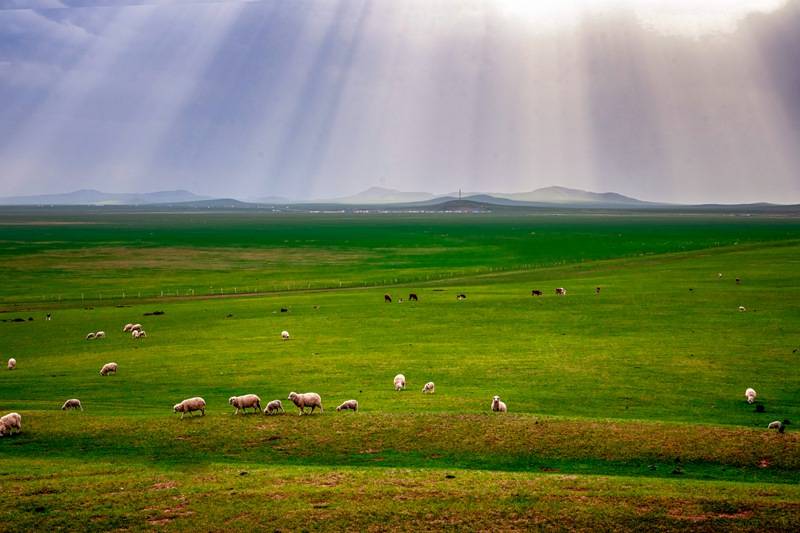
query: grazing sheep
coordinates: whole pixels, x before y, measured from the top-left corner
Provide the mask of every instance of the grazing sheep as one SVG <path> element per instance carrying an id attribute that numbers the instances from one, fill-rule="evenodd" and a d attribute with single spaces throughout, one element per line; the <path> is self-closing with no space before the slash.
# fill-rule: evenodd
<path id="1" fill-rule="evenodd" d="M 567 291 L 566 290 L 565 288 L 561 287 L 555 289 L 555 293 L 556 295 L 565 296 Z"/>
<path id="2" fill-rule="evenodd" d="M 288 340 L 290 339 L 290 335 L 288 331 L 285 330 L 281 332 L 281 336 L 283 340 Z"/>
<path id="3" fill-rule="evenodd" d="M 385 303 L 391 303 L 392 301 L 392 299 L 390 295 L 385 293 L 384 298 Z"/>
<path id="4" fill-rule="evenodd" d="M 0 436 L 4 436 L 6 434 L 10 435 L 15 428 L 19 432 L 21 432 L 21 415 L 15 412 L 7 414 L 0 418 Z"/>
<path id="5" fill-rule="evenodd" d="M 408 299 L 410 301 L 418 301 L 418 295 L 415 293 L 410 293 Z"/>
<path id="6" fill-rule="evenodd" d="M 747 309 L 743 306 L 739 306 L 738 308 L 739 312 L 745 312 L 746 310 Z"/>
<path id="7" fill-rule="evenodd" d="M 468 297 L 465 294 L 461 293 L 457 295 L 457 300 L 462 301 L 460 300 L 464 300 Z"/>
<path id="8" fill-rule="evenodd" d="M 494 395 L 491 405 L 491 410 L 494 412 L 507 412 L 507 407 L 505 403 L 501 401 L 499 395 Z"/>
<path id="9" fill-rule="evenodd" d="M 406 380 L 404 375 L 403 374 L 399 374 L 394 377 L 394 386 L 396 391 L 404 390 L 406 386 Z"/>
<path id="10" fill-rule="evenodd" d="M 132 338 L 137 339 L 147 337 L 146 331 L 144 330 L 134 330 L 131 332 Z"/>
<path id="11" fill-rule="evenodd" d="M 737 277 L 735 280 L 735 282 L 737 285 L 741 284 L 741 279 Z"/>
<path id="12" fill-rule="evenodd" d="M 595 289 L 595 293 L 598 294 L 601 292 L 601 288 L 602 287 L 598 286 Z"/>
<path id="13" fill-rule="evenodd" d="M 117 363 L 113 362 L 111 362 L 104 365 L 103 366 L 100 371 L 100 375 L 102 376 L 106 376 L 111 373 L 116 374 L 117 370 Z"/>
<path id="14" fill-rule="evenodd" d="M 723 276 L 723 274 L 722 273 L 718 273 L 718 278 L 722 278 Z"/>
<path id="15" fill-rule="evenodd" d="M 238 414 L 240 409 L 246 413 L 246 408 L 253 408 L 256 412 L 261 410 L 260 403 L 260 398 L 254 394 L 249 394 L 241 396 L 234 396 L 229 398 L 229 404 L 235 407 L 235 414 Z"/>
<path id="16" fill-rule="evenodd" d="M 352 399 L 344 402 L 336 408 L 337 412 L 345 410 L 351 410 L 357 413 L 358 409 L 358 404 L 357 400 Z"/>
<path id="17" fill-rule="evenodd" d="M 281 412 L 285 412 L 283 408 L 280 400 L 274 400 L 269 402 L 263 412 L 265 415 L 269 415 L 276 414 L 280 411 Z"/>
<path id="18" fill-rule="evenodd" d="M 752 388 L 747 388 L 745 392 L 745 395 L 747 403 L 752 404 L 755 402 L 757 395 L 756 391 Z"/>
<path id="19" fill-rule="evenodd" d="M 14 358 L 9 358 L 7 364 L 7 366 L 8 370 L 12 370 L 15 369 L 16 365 L 16 359 Z"/>
<path id="20" fill-rule="evenodd" d="M 780 433 L 784 433 L 786 428 L 786 425 L 791 424 L 789 420 L 784 419 L 783 421 L 775 421 L 771 422 L 768 426 L 768 429 L 775 429 Z"/>
<path id="21" fill-rule="evenodd" d="M 434 382 L 429 382 L 424 385 L 424 386 L 422 390 L 422 393 L 428 393 L 432 394 L 435 393 L 435 386 Z"/>
<path id="22" fill-rule="evenodd" d="M 106 335 L 104 331 L 99 331 L 95 333 L 95 339 L 105 338 Z"/>
<path id="23" fill-rule="evenodd" d="M 206 403 L 204 399 L 200 397 L 195 397 L 186 399 L 179 403 L 174 405 L 173 409 L 175 413 L 181 412 L 181 419 L 183 419 L 185 414 L 190 413 L 193 417 L 192 413 L 196 411 L 200 411 L 203 417 L 205 413 Z"/>
<path id="24" fill-rule="evenodd" d="M 315 408 L 319 407 L 320 411 L 323 411 L 320 394 L 314 393 L 303 393 L 299 394 L 295 392 L 291 392 L 288 397 L 298 408 L 300 411 L 300 415 L 305 414 L 304 410 L 307 406 L 312 408 L 309 414 L 313 413 Z"/>
<path id="25" fill-rule="evenodd" d="M 133 324 L 131 323 L 127 323 L 123 328 L 122 332 L 130 332 L 133 326 Z"/>
<path id="26" fill-rule="evenodd" d="M 85 340 L 91 340 L 95 338 L 95 333 L 93 332 L 91 332 L 87 334 L 85 338 L 87 339 Z"/>
<path id="27" fill-rule="evenodd" d="M 78 409 L 83 410 L 81 403 L 79 399 L 68 399 L 63 403 L 61 410 Z"/>
<path id="28" fill-rule="evenodd" d="M 143 329 L 142 328 L 142 325 L 138 323 L 132 325 L 130 331 L 139 330 Z"/>

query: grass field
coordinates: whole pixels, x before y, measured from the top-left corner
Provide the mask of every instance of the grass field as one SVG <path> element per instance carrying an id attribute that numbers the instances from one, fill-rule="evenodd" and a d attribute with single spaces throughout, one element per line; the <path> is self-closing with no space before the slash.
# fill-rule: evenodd
<path id="1" fill-rule="evenodd" d="M 313 530 L 457 529 L 520 530 L 533 528 L 795 530 L 800 526 L 800 241 L 800 220 L 778 218 L 599 216 L 400 216 L 156 215 L 149 217 L 74 214 L 0 217 L 0 358 L 16 357 L 18 369 L 0 372 L 0 412 L 20 411 L 24 431 L 0 442 L 0 530 L 40 529 Z M 286 416 L 233 416 L 227 397 L 251 392 L 285 402 Z M 320 392 L 326 412 L 302 419 L 285 398 L 291 390 Z M 195 394 L 207 399 L 207 416 L 183 420 L 171 413 L 172 404 Z M 120 331 L 126 322 L 142 322 L 149 336 L 137 342 Z M 487 407 L 495 393 L 510 405 L 508 415 L 492 414 Z M 336 413 L 335 405 L 352 397 L 360 402 L 359 413 Z M 80 397 L 86 411 L 62 413 L 60 403 Z M 783 435 L 765 429 L 775 419 L 796 421 Z M 748 386 L 756 388 L 764 413 L 743 401 Z M 120 364 L 117 376 L 100 377 L 98 368 L 110 360 Z M 410 388 L 395 393 L 391 378 L 402 371 Z M 106 330 L 107 339 L 84 341 L 87 331 Z M 419 393 L 428 380 L 436 381 L 436 395 Z M 397 301 L 414 291 L 420 302 Z M 564 286 L 568 296 L 556 297 L 552 289 Z M 279 339 L 283 328 L 292 333 L 290 342 Z"/>

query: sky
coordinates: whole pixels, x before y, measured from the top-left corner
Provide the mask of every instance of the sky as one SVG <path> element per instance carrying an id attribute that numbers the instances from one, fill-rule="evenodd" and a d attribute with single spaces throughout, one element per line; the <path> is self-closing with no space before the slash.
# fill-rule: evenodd
<path id="1" fill-rule="evenodd" d="M 274 0 L 252 1 L 186 0 L 0 0 L 0 196 L 64 192 L 84 188 L 121 192 L 187 189 L 200 194 L 251 199 L 278 196 L 300 199 L 344 196 L 372 186 L 439 193 L 455 191 L 520 192 L 552 185 L 623 194 L 657 202 L 800 202 L 800 0 Z"/>

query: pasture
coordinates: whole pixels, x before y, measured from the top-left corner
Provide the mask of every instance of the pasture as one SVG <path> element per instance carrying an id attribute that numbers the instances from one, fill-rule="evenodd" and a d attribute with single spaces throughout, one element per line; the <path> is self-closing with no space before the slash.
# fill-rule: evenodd
<path id="1" fill-rule="evenodd" d="M 80 213 L 10 214 L 0 217 L 0 358 L 16 357 L 17 370 L 0 372 L 0 414 L 15 410 L 23 415 L 23 433 L 0 439 L 0 530 L 38 529 L 313 530 L 451 529 L 518 530 L 533 528 L 788 530 L 800 525 L 800 273 L 800 222 L 795 219 L 663 215 L 419 216 Z M 234 416 L 227 397 L 250 392 L 284 402 L 285 416 Z M 324 414 L 300 418 L 286 395 L 314 390 L 323 396 Z M 179 420 L 171 405 L 196 394 L 208 402 L 207 415 Z M 120 330 L 125 323 L 141 322 L 149 336 L 136 341 Z M 337 413 L 333 408 L 348 398 L 358 399 L 360 411 Z M 765 430 L 776 418 L 792 420 L 785 435 Z M 509 405 L 507 415 L 488 412 L 495 393 Z M 744 389 L 754 386 L 764 413 L 744 401 Z M 80 397 L 85 412 L 61 412 L 62 402 Z M 98 369 L 109 360 L 119 363 L 119 374 L 101 378 Z M 408 390 L 394 392 L 391 379 L 400 371 L 408 378 Z M 85 334 L 104 329 L 108 338 L 86 341 Z M 419 392 L 427 380 L 437 383 L 433 396 Z M 567 296 L 555 296 L 554 287 L 566 287 Z"/>

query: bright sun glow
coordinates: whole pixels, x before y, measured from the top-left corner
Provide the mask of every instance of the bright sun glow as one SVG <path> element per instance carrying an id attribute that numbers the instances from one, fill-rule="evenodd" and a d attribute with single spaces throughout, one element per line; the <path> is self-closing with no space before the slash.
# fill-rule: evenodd
<path id="1" fill-rule="evenodd" d="M 715 32 L 725 32 L 734 30 L 738 21 L 749 13 L 772 11 L 784 5 L 787 0 L 499 0 L 499 8 L 505 15 L 523 18 L 528 22 L 548 28 L 556 28 L 574 24 L 584 17 L 620 11 L 632 13 L 646 26 L 661 32 L 697 35 Z"/>

